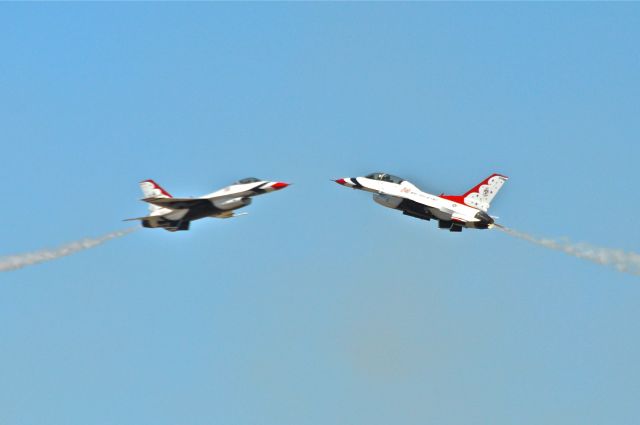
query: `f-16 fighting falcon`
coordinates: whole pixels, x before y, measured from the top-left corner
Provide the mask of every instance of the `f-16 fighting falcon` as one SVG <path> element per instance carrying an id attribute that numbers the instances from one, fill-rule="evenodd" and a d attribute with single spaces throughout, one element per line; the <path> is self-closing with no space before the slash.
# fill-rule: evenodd
<path id="1" fill-rule="evenodd" d="M 410 182 L 395 176 L 384 173 L 373 173 L 363 177 L 342 178 L 334 181 L 342 185 L 356 189 L 372 192 L 374 201 L 386 207 L 401 210 L 406 215 L 425 220 L 438 219 L 438 227 L 442 229 L 448 229 L 453 232 L 460 232 L 464 228 L 486 229 L 494 226 L 494 219 L 487 212 L 493 199 L 508 178 L 499 174 L 493 174 L 464 194 L 456 196 L 442 194 L 438 196 L 423 192 Z"/>
<path id="2" fill-rule="evenodd" d="M 140 182 L 140 187 L 144 195 L 143 201 L 149 203 L 150 216 L 129 219 L 124 221 L 137 220 L 141 221 L 143 227 L 154 228 L 159 227 L 171 232 L 188 230 L 191 221 L 207 217 L 220 218 L 230 218 L 243 214 L 235 214 L 234 210 L 247 206 L 251 203 L 251 197 L 285 188 L 289 183 L 266 181 L 251 177 L 240 180 L 215 192 L 196 198 L 174 198 L 153 180 L 147 180 Z"/>

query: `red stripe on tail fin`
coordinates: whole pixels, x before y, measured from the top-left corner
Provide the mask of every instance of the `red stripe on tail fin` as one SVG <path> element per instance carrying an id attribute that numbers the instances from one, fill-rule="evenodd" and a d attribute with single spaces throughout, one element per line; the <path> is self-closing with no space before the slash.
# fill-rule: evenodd
<path id="1" fill-rule="evenodd" d="M 463 195 L 440 195 L 441 198 L 460 203 L 485 211 L 489 209 L 492 200 L 500 189 L 508 177 L 500 174 L 494 173 L 468 191 Z"/>
<path id="2" fill-rule="evenodd" d="M 147 195 L 145 189 L 147 188 L 155 192 L 156 197 L 163 197 L 172 198 L 172 195 L 170 194 L 163 188 L 152 179 L 148 179 L 141 182 L 140 184 L 146 197 L 152 197 Z"/>

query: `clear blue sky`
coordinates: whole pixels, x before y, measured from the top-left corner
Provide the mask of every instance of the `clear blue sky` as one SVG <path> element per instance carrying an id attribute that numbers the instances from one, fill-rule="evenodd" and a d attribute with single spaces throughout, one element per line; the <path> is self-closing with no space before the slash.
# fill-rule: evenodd
<path id="1" fill-rule="evenodd" d="M 4 4 L 0 5 L 0 124 L 2 145 L 0 255 L 28 251 L 121 229 L 121 219 L 145 214 L 137 182 L 152 177 L 178 197 L 205 194 L 247 175 L 293 183 L 289 189 L 256 199 L 242 219 L 195 221 L 190 232 L 174 233 L 146 229 L 88 251 L 0 276 L 0 425 L 341 424 L 637 425 L 640 393 L 640 283 L 636 277 L 527 244 L 496 231 L 442 232 L 432 223 L 412 219 L 373 203 L 369 195 L 340 187 L 328 180 L 382 170 L 407 178 L 429 192 L 461 193 L 493 171 L 512 177 L 492 204 L 492 213 L 517 230 L 639 251 L 640 230 L 636 219 L 640 122 L 640 4 L 380 4 L 255 4 Z"/>

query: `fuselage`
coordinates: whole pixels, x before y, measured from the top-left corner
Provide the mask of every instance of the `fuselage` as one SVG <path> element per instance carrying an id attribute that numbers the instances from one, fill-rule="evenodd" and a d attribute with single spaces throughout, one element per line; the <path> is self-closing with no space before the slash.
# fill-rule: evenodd
<path id="1" fill-rule="evenodd" d="M 156 206 L 149 215 L 142 220 L 142 226 L 147 227 L 160 227 L 170 230 L 187 230 L 191 221 L 207 217 L 218 218 L 229 218 L 234 216 L 234 211 L 250 204 L 254 196 L 272 192 L 287 187 L 288 183 L 261 180 L 253 178 L 247 178 L 216 191 L 196 198 L 178 199 L 168 197 L 164 199 L 144 200 Z"/>
<path id="2" fill-rule="evenodd" d="M 487 213 L 476 208 L 422 191 L 412 183 L 394 176 L 382 173 L 375 173 L 369 176 L 344 178 L 335 181 L 345 186 L 373 193 L 373 198 L 375 202 L 386 207 L 403 211 L 407 215 L 427 220 L 434 219 L 452 226 L 483 229 L 490 227 L 494 221 Z"/>

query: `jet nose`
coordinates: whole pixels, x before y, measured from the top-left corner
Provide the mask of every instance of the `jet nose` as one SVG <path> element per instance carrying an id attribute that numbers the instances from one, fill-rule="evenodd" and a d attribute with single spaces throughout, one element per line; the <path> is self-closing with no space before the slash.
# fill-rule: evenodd
<path id="1" fill-rule="evenodd" d="M 291 184 L 282 182 L 275 182 L 271 187 L 275 190 L 279 190 L 287 187 Z"/>
<path id="2" fill-rule="evenodd" d="M 342 178 L 335 180 L 334 181 L 339 184 L 347 187 L 354 188 L 358 186 L 356 182 L 356 178 L 352 177 L 348 178 Z"/>

